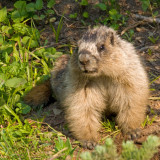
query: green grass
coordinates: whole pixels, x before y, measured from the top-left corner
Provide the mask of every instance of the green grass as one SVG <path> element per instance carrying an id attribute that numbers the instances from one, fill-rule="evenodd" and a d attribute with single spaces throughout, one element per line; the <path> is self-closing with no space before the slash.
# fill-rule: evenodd
<path id="1" fill-rule="evenodd" d="M 24 159 L 40 159 L 49 158 L 56 154 L 60 149 L 66 147 L 65 153 L 62 157 L 63 160 L 68 155 L 72 155 L 74 150 L 72 148 L 70 143 L 68 139 L 66 141 L 66 138 L 60 133 L 59 133 L 53 129 L 51 130 L 53 131 L 46 131 L 48 130 L 48 126 L 46 126 L 42 123 L 38 121 L 34 121 L 27 118 L 24 122 L 23 126 L 19 126 L 17 123 L 12 124 L 12 128 L 9 124 L 6 128 L 2 129 L 1 130 L 0 136 L 1 136 L 0 142 L 0 146 L 1 150 L 0 153 L 1 157 L 0 158 L 19 159 L 19 158 Z M 64 137 L 63 140 L 59 138 L 59 136 Z M 54 150 L 53 144 L 55 144 L 55 148 Z M 43 126 L 43 131 L 42 128 L 42 124 Z"/>
<path id="2" fill-rule="evenodd" d="M 53 32 L 54 32 L 56 43 L 58 43 L 58 41 L 61 29 L 62 29 L 63 23 L 63 15 L 61 18 L 58 26 L 56 30 L 50 22 L 50 26 L 51 26 Z"/>
<path id="3" fill-rule="evenodd" d="M 142 126 L 143 128 L 148 125 L 152 125 L 152 124 L 155 120 L 156 119 L 156 115 L 151 118 L 147 115 L 143 123 L 142 122 Z M 152 111 L 153 113 L 154 115 L 154 111 Z"/>
<path id="4" fill-rule="evenodd" d="M 114 137 L 121 132 L 120 131 L 118 128 L 118 126 L 116 126 L 114 119 L 110 120 L 108 119 L 104 119 L 103 123 L 102 121 L 101 123 L 104 130 L 105 133 L 106 131 L 107 135 L 108 136 L 106 136 L 102 138 L 101 138 L 100 142 L 102 142 L 107 138 L 112 136 L 113 137 Z"/>
<path id="5" fill-rule="evenodd" d="M 117 127 L 114 120 L 105 119 L 103 120 L 105 121 L 101 122 L 103 127 L 105 130 L 105 132 L 109 132 L 109 133 L 114 131 L 118 131 L 118 125 Z"/>
<path id="6" fill-rule="evenodd" d="M 56 154 L 60 150 L 55 150 L 54 144 L 58 144 L 55 139 L 58 139 L 59 144 L 62 144 L 62 139 L 61 142 L 59 137 L 65 137 L 61 134 L 49 126 L 40 122 L 40 120 L 35 121 L 31 120 L 24 119 L 24 115 L 31 111 L 31 107 L 23 103 L 22 98 L 24 94 L 34 86 L 37 82 L 45 80 L 49 77 L 50 71 L 56 58 L 63 54 L 57 51 L 54 47 L 47 48 L 42 46 L 40 38 L 40 31 L 36 28 L 34 16 L 43 8 L 43 0 L 36 0 L 36 3 L 26 3 L 26 1 L 18 1 L 14 3 L 14 11 L 8 12 L 6 8 L 2 8 L 0 11 L 0 115 L 0 159 L 42 159 L 49 158 Z M 62 159 L 65 159 L 66 155 L 72 155 L 74 150 L 72 148 L 69 141 L 65 138 L 63 141 L 64 145 L 66 147 L 65 153 L 62 157 Z M 54 4 L 52 0 L 50 0 L 47 5 L 49 9 Z M 46 127 L 46 131 L 42 129 Z M 57 34 L 60 34 L 60 29 Z"/>

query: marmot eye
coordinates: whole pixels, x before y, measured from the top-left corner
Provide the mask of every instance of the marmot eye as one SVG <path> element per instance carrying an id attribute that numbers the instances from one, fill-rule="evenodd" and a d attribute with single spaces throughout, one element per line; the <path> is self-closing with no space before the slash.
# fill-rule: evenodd
<path id="1" fill-rule="evenodd" d="M 102 44 L 99 49 L 101 51 L 103 51 L 105 49 L 105 45 L 103 44 Z"/>

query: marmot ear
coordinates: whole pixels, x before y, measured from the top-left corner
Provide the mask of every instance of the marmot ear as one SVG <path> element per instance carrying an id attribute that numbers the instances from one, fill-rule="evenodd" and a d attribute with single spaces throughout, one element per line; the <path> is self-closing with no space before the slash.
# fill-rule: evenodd
<path id="1" fill-rule="evenodd" d="M 115 45 L 116 41 L 116 35 L 113 31 L 109 31 L 107 35 L 107 39 L 108 43 L 110 43 L 113 47 Z"/>

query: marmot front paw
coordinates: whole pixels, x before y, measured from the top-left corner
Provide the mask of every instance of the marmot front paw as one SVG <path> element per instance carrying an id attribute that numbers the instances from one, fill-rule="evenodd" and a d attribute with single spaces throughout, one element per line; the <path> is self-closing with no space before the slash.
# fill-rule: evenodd
<path id="1" fill-rule="evenodd" d="M 86 149 L 90 149 L 90 150 L 94 149 L 97 143 L 93 141 L 81 141 L 81 146 Z"/>

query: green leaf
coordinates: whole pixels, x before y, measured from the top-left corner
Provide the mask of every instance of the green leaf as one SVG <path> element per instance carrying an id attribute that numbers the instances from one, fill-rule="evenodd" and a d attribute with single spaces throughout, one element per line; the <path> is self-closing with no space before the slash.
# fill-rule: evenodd
<path id="1" fill-rule="evenodd" d="M 22 103 L 18 103 L 15 105 L 19 108 L 16 108 L 16 111 L 22 114 L 26 114 L 30 112 L 31 111 L 31 107 L 29 105 Z"/>
<path id="2" fill-rule="evenodd" d="M 28 45 L 29 41 L 31 40 L 30 44 L 30 48 L 34 48 L 38 46 L 38 42 L 36 40 L 30 39 L 30 37 L 29 36 L 25 36 L 24 38 L 23 36 L 22 42 L 24 45 Z"/>
<path id="3" fill-rule="evenodd" d="M 3 84 L 4 84 L 7 79 L 7 78 L 6 74 L 1 73 L 0 76 L 0 86 L 1 88 Z"/>
<path id="4" fill-rule="evenodd" d="M 32 17 L 36 20 L 43 20 L 45 17 L 45 15 L 39 15 L 41 16 L 35 15 Z"/>
<path id="5" fill-rule="evenodd" d="M 29 36 L 24 36 L 22 40 L 22 43 L 25 45 L 29 42 L 30 38 Z"/>
<path id="6" fill-rule="evenodd" d="M 14 22 L 19 22 L 24 20 L 24 17 L 25 19 L 28 15 L 27 11 L 26 10 L 26 1 L 17 1 L 14 5 L 14 6 L 17 10 L 16 9 L 13 13 L 12 11 L 11 17 Z"/>
<path id="7" fill-rule="evenodd" d="M 44 52 L 46 57 L 50 58 L 54 60 L 58 58 L 64 54 L 61 52 L 56 52 L 55 54 L 51 54 L 48 52 Z"/>
<path id="8" fill-rule="evenodd" d="M 152 14 L 155 16 L 156 16 L 160 13 L 157 11 L 156 11 Z"/>
<path id="9" fill-rule="evenodd" d="M 10 40 L 17 41 L 18 41 L 19 37 L 19 35 L 18 34 L 14 34 Z"/>
<path id="10" fill-rule="evenodd" d="M 111 19 L 112 19 L 116 21 L 117 21 L 122 17 L 121 13 L 120 15 L 116 9 L 113 9 L 109 11 L 109 13 L 111 17 Z"/>
<path id="11" fill-rule="evenodd" d="M 38 10 L 41 10 L 43 7 L 43 0 L 36 0 L 35 8 Z"/>
<path id="12" fill-rule="evenodd" d="M 110 27 L 114 29 L 114 30 L 118 30 L 119 26 L 119 24 L 115 24 L 115 23 L 110 26 Z"/>
<path id="13" fill-rule="evenodd" d="M 83 16 L 84 18 L 88 18 L 89 16 L 88 12 L 84 11 L 86 12 L 83 12 Z"/>
<path id="14" fill-rule="evenodd" d="M 81 0 L 80 5 L 87 6 L 88 4 L 88 0 Z"/>
<path id="15" fill-rule="evenodd" d="M 15 32 L 20 33 L 23 35 L 29 32 L 29 30 L 28 26 L 22 23 L 17 23 L 12 25 L 15 31 Z"/>
<path id="16" fill-rule="evenodd" d="M 34 52 L 34 54 L 41 57 L 43 53 L 44 51 L 45 53 L 45 48 L 42 48 Z"/>
<path id="17" fill-rule="evenodd" d="M 26 18 L 28 15 L 28 13 L 27 12 L 23 10 L 24 11 L 20 11 L 16 10 L 17 11 L 12 12 L 11 17 L 13 21 L 17 23 L 23 21 L 25 17 Z"/>
<path id="18" fill-rule="evenodd" d="M 24 18 L 25 17 L 21 17 L 20 12 L 16 10 L 17 11 L 15 11 L 11 13 L 11 17 L 14 22 L 19 22 L 23 20 Z"/>
<path id="19" fill-rule="evenodd" d="M 77 18 L 77 13 L 73 13 L 75 14 L 71 14 L 68 16 L 72 19 Z"/>
<path id="20" fill-rule="evenodd" d="M 56 49 L 53 47 L 49 47 L 51 48 L 47 48 L 46 51 L 52 54 L 55 54 L 56 53 Z"/>
<path id="21" fill-rule="evenodd" d="M 14 7 L 20 10 L 23 10 L 26 6 L 26 1 L 17 1 L 16 3 L 15 1 Z"/>
<path id="22" fill-rule="evenodd" d="M 0 98 L 0 106 L 2 106 L 6 103 L 4 99 L 1 97 Z"/>
<path id="23" fill-rule="evenodd" d="M 35 12 L 36 11 L 35 7 L 35 3 L 31 3 L 27 4 L 26 8 L 27 12 Z"/>
<path id="24" fill-rule="evenodd" d="M 55 4 L 55 0 L 50 0 L 47 5 L 48 8 L 52 8 Z"/>
<path id="25" fill-rule="evenodd" d="M 8 42 L 4 41 L 1 47 L 0 52 L 0 53 L 4 53 L 3 54 L 7 52 L 9 54 L 13 51 L 13 47 L 11 42 Z"/>
<path id="26" fill-rule="evenodd" d="M 150 0 L 140 0 L 142 3 L 142 8 L 145 12 L 149 7 L 150 5 Z"/>
<path id="27" fill-rule="evenodd" d="M 0 45 L 4 44 L 3 43 L 3 36 L 4 35 L 0 34 Z"/>
<path id="28" fill-rule="evenodd" d="M 4 22 L 6 20 L 7 16 L 7 10 L 5 6 L 4 8 L 0 10 L 0 22 Z"/>
<path id="29" fill-rule="evenodd" d="M 8 34 L 12 34 L 13 32 L 12 27 L 6 26 L 2 26 L 2 32 Z"/>
<path id="30" fill-rule="evenodd" d="M 39 46 L 38 42 L 35 40 L 31 40 L 30 48 L 35 48 Z"/>
<path id="31" fill-rule="evenodd" d="M 50 9 L 48 9 L 47 12 L 49 14 L 54 14 L 55 13 L 54 10 Z"/>
<path id="32" fill-rule="evenodd" d="M 99 3 L 95 6 L 97 6 L 103 11 L 105 11 L 107 8 L 105 4 L 103 3 Z"/>
<path id="33" fill-rule="evenodd" d="M 8 68 L 8 72 L 13 75 L 18 75 L 16 74 L 20 72 L 18 72 L 20 68 L 20 64 L 18 62 L 14 61 L 14 62 L 10 64 Z"/>
<path id="34" fill-rule="evenodd" d="M 8 87 L 11 87 L 16 88 L 20 86 L 25 84 L 27 82 L 26 79 L 22 78 L 19 78 L 15 77 L 13 78 L 12 78 L 6 81 L 5 85 Z"/>
<path id="35" fill-rule="evenodd" d="M 40 18 L 41 20 L 45 18 L 45 15 L 41 14 L 43 15 L 40 15 Z"/>
<path id="36" fill-rule="evenodd" d="M 39 16 L 38 15 L 34 15 L 33 18 L 33 19 L 38 20 L 39 20 Z"/>

